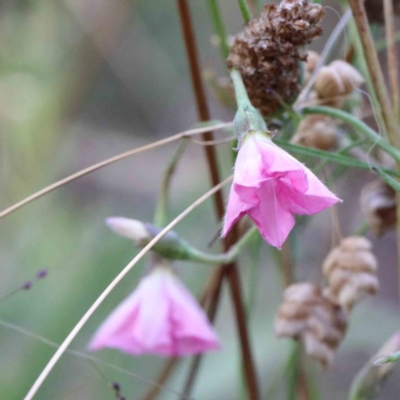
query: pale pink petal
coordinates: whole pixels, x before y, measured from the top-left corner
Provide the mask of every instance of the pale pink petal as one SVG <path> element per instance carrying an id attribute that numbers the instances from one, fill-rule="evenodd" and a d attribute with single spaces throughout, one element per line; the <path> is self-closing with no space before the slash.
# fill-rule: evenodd
<path id="1" fill-rule="evenodd" d="M 167 282 L 169 297 L 174 306 L 173 307 L 170 314 L 170 322 L 174 328 L 173 333 L 175 350 L 174 351 L 176 355 L 185 355 L 218 349 L 220 346 L 219 340 L 214 330 L 208 320 L 206 315 L 192 295 L 173 275 Z"/>
<path id="2" fill-rule="evenodd" d="M 273 143 L 270 138 L 261 132 L 250 132 L 244 138 L 238 154 L 235 166 L 234 180 L 231 190 L 222 235 L 225 236 L 235 223 L 246 213 L 253 219 L 264 239 L 272 245 L 280 248 L 295 224 L 294 214 L 314 214 L 340 201 L 307 167 Z"/>
<path id="3" fill-rule="evenodd" d="M 232 185 L 230 193 L 222 230 L 221 237 L 225 237 L 227 234 L 240 218 L 250 210 L 254 205 L 254 201 L 244 202 L 241 198 L 236 192 L 236 185 Z M 255 196 L 255 190 L 250 189 Z"/>
<path id="4" fill-rule="evenodd" d="M 274 247 L 280 248 L 292 229 L 295 223 L 295 219 L 291 212 L 287 208 L 288 204 L 280 198 L 280 196 L 274 183 L 269 181 L 260 187 L 259 196 L 264 200 L 260 202 L 258 206 L 252 209 L 249 213 L 250 216 L 254 221 L 264 239 Z"/>
<path id="5" fill-rule="evenodd" d="M 168 269 L 163 267 L 155 269 L 152 273 L 142 279 L 136 291 L 122 302 L 112 313 L 101 326 L 88 346 L 90 350 L 97 350 L 104 347 L 116 348 L 129 354 L 138 355 L 136 354 L 150 353 L 168 356 L 180 356 L 199 353 L 220 348 L 220 344 L 217 336 L 203 311 L 190 293 Z"/>

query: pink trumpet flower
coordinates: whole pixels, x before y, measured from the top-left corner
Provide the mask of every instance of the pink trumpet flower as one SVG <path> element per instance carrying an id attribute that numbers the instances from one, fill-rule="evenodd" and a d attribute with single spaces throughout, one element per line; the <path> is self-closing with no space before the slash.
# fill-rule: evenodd
<path id="1" fill-rule="evenodd" d="M 273 246 L 280 248 L 294 226 L 295 222 L 294 214 L 305 215 L 315 214 L 340 201 L 308 168 L 272 142 L 270 138 L 266 133 L 259 131 L 251 131 L 243 138 L 238 154 L 235 166 L 233 183 L 231 189 L 222 233 L 222 237 L 226 236 L 235 223 L 245 214 L 249 214 L 265 240 Z"/>
<path id="2" fill-rule="evenodd" d="M 183 356 L 196 354 L 221 348 L 218 337 L 202 309 L 190 293 L 177 278 L 172 270 L 167 266 L 158 266 L 148 275 L 143 278 L 136 290 L 121 303 L 102 324 L 90 342 L 88 348 L 93 351 L 106 347 L 115 348 L 132 355 L 149 353 L 166 356 Z"/>

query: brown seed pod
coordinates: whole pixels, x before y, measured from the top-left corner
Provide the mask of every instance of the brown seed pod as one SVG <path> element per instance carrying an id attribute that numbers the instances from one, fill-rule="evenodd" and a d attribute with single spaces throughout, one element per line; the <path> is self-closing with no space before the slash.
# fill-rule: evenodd
<path id="1" fill-rule="evenodd" d="M 330 117 L 319 115 L 310 115 L 302 120 L 295 135 L 293 137 L 291 141 L 293 143 L 299 144 L 307 147 L 311 147 L 326 150 L 331 149 L 336 143 L 336 125 Z"/>
<path id="2" fill-rule="evenodd" d="M 342 60 L 335 60 L 327 66 L 321 68 L 318 73 L 315 84 L 315 89 L 319 98 L 322 99 L 326 99 L 349 95 L 357 88 L 361 86 L 364 82 L 362 75 L 350 64 Z"/>
<path id="3" fill-rule="evenodd" d="M 378 266 L 377 261 L 371 250 L 372 246 L 370 241 L 364 237 L 358 236 L 351 236 L 342 240 L 339 246 L 333 249 L 327 256 L 324 261 L 322 266 L 323 272 L 328 282 L 328 286 L 325 292 L 328 297 L 342 306 L 345 312 L 349 313 L 357 302 L 359 302 L 368 294 L 374 295 L 378 289 L 379 283 L 376 274 Z"/>
<path id="4" fill-rule="evenodd" d="M 279 3 L 269 3 L 265 5 L 260 18 L 250 21 L 242 32 L 237 35 L 231 48 L 231 52 L 227 60 L 229 68 L 237 68 L 241 74 L 252 104 L 261 111 L 263 115 L 267 117 L 279 110 L 284 102 L 289 102 L 295 99 L 300 90 L 299 80 L 301 72 L 300 61 L 305 61 L 307 57 L 303 47 L 322 34 L 322 29 L 317 26 L 326 13 L 319 4 L 309 4 L 308 0 L 284 0 Z"/>
<path id="5" fill-rule="evenodd" d="M 361 208 L 368 222 L 370 228 L 373 233 L 378 236 L 395 227 L 397 219 L 396 212 L 396 193 L 394 189 L 382 180 L 378 179 L 366 185 L 362 190 L 360 198 Z"/>
<path id="6" fill-rule="evenodd" d="M 293 338 L 302 342 L 305 348 L 306 354 L 316 359 L 325 367 L 329 365 L 332 361 L 337 348 L 344 336 L 347 325 L 345 317 L 340 307 L 325 296 L 319 287 L 310 283 L 299 283 L 292 285 L 285 290 L 283 296 L 283 302 L 278 311 L 277 317 L 275 319 L 275 333 L 277 337 Z"/>

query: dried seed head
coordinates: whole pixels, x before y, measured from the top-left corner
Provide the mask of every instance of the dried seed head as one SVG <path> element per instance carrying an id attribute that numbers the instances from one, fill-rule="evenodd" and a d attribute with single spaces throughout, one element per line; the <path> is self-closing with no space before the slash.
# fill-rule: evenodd
<path id="1" fill-rule="evenodd" d="M 326 298 L 319 287 L 310 283 L 300 283 L 289 286 L 285 291 L 283 295 L 283 302 L 279 309 L 275 322 L 275 332 L 277 337 L 285 337 L 300 340 L 303 344 L 308 355 L 320 361 L 323 366 L 327 366 L 332 362 L 334 354 L 342 339 L 345 333 L 347 325 L 345 317 L 340 307 L 328 298 Z"/>
<path id="2" fill-rule="evenodd" d="M 370 241 L 364 237 L 358 236 L 352 236 L 342 240 L 339 246 L 333 249 L 327 256 L 324 261 L 322 266 L 323 272 L 328 282 L 328 287 L 325 294 L 342 306 L 346 313 L 349 313 L 356 303 L 360 301 L 368 294 L 374 295 L 378 289 L 379 283 L 376 274 L 378 266 L 377 261 L 371 250 L 372 245 Z"/>
<path id="3" fill-rule="evenodd" d="M 299 61 L 306 61 L 307 56 L 303 49 L 305 45 L 310 43 L 322 33 L 322 29 L 316 25 L 324 18 L 325 12 L 319 4 L 309 4 L 308 0 L 283 0 L 280 4 L 272 3 L 266 4 L 259 19 L 250 21 L 242 32 L 237 35 L 231 49 L 231 53 L 227 60 L 229 68 L 237 68 L 241 74 L 252 104 L 266 117 L 280 109 L 282 102 L 290 102 L 297 96 L 300 90 L 299 80 L 301 72 Z"/>
<path id="4" fill-rule="evenodd" d="M 361 208 L 368 222 L 370 229 L 375 235 L 379 236 L 396 226 L 396 191 L 384 181 L 379 179 L 370 183 L 363 188 L 360 198 Z"/>
<path id="5" fill-rule="evenodd" d="M 305 146 L 326 150 L 330 149 L 336 144 L 336 125 L 332 119 L 332 118 L 320 115 L 311 115 L 303 119 L 300 124 L 296 133 L 292 138 L 291 142 Z"/>
<path id="6" fill-rule="evenodd" d="M 353 91 L 364 83 L 364 79 L 361 75 L 353 66 L 346 62 L 341 60 L 335 60 L 327 66 L 322 67 L 319 71 L 315 83 L 315 87 L 317 94 L 320 99 L 327 99 L 342 96 L 349 96 Z"/>

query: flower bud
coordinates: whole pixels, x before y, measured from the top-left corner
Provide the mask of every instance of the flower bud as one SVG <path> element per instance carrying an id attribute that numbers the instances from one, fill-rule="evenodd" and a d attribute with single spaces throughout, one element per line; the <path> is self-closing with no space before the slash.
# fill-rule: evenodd
<path id="1" fill-rule="evenodd" d="M 310 283 L 300 283 L 292 285 L 285 290 L 283 296 L 283 302 L 279 309 L 275 322 L 275 333 L 278 338 L 285 337 L 302 341 L 307 355 L 320 361 L 323 366 L 327 366 L 332 362 L 334 354 L 342 339 L 345 333 L 347 325 L 344 314 L 339 306 L 326 297 L 318 286 Z"/>
<path id="2" fill-rule="evenodd" d="M 362 190 L 360 198 L 361 208 L 368 222 L 370 228 L 373 233 L 378 236 L 395 227 L 397 218 L 396 213 L 396 191 L 384 181 L 379 179 L 366 185 Z"/>
<path id="3" fill-rule="evenodd" d="M 147 244 L 151 239 L 151 237 L 144 223 L 137 220 L 120 217 L 111 217 L 106 219 L 106 223 L 115 233 L 133 240 L 134 244 L 139 247 Z"/>
<path id="4" fill-rule="evenodd" d="M 163 258 L 170 260 L 185 260 L 205 264 L 224 264 L 232 262 L 232 257 L 237 257 L 233 251 L 218 255 L 206 253 L 199 250 L 192 246 L 174 231 L 168 231 L 154 244 L 151 250 Z M 163 229 L 149 223 L 145 223 L 140 221 L 121 217 L 113 217 L 106 220 L 107 225 L 115 232 L 132 240 L 136 247 L 143 248 L 153 240 Z"/>
<path id="5" fill-rule="evenodd" d="M 315 84 L 315 88 L 320 99 L 324 99 L 350 95 L 353 91 L 364 83 L 364 80 L 360 73 L 350 64 L 342 60 L 335 60 L 327 66 L 322 67 L 319 72 Z"/>
<path id="6" fill-rule="evenodd" d="M 121 217 L 111 217 L 106 220 L 107 225 L 115 232 L 130 239 L 132 239 L 136 247 L 144 247 L 156 236 L 160 233 L 161 229 L 149 223 L 145 223 L 140 221 Z M 188 243 L 178 236 L 178 234 L 173 231 L 169 231 L 153 246 L 152 251 L 167 259 L 178 260 L 189 260 L 196 259 L 197 253 Z"/>
<path id="7" fill-rule="evenodd" d="M 371 250 L 372 245 L 370 241 L 364 237 L 358 236 L 351 236 L 342 240 L 339 246 L 333 249 L 327 256 L 324 261 L 322 266 L 323 272 L 328 282 L 328 286 L 326 293 L 331 299 L 341 305 L 347 314 L 349 313 L 356 303 L 360 302 L 367 294 L 374 295 L 378 289 L 379 283 L 376 274 L 378 266 L 377 261 Z"/>
<path id="8" fill-rule="evenodd" d="M 331 149 L 336 144 L 336 125 L 330 117 L 319 115 L 310 115 L 302 120 L 295 135 L 290 142 L 309 147 L 317 148 L 323 150 Z"/>

